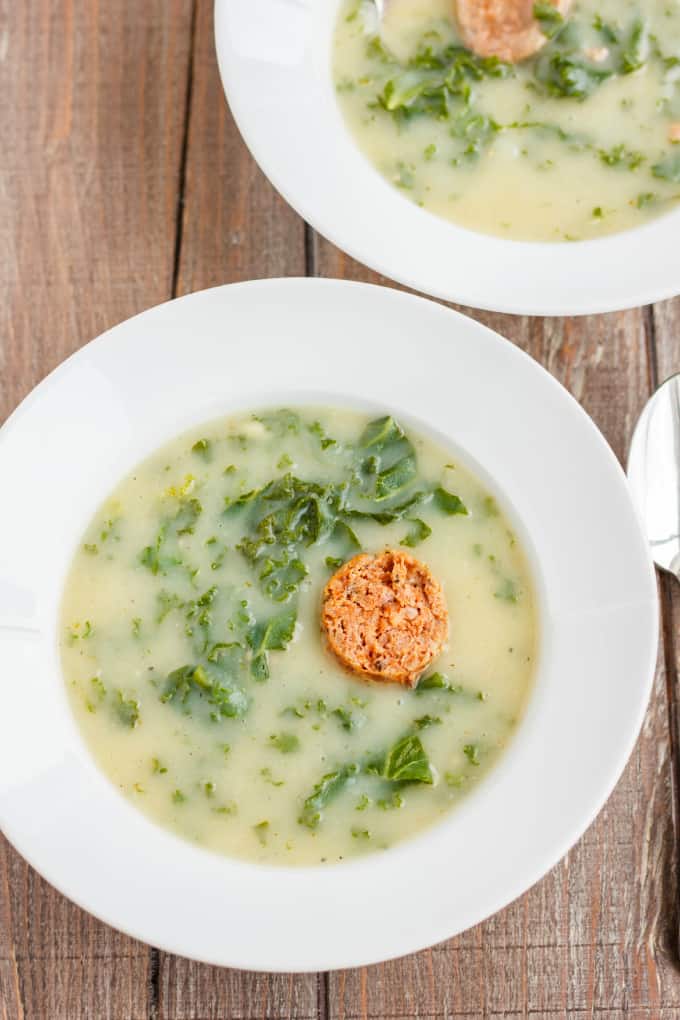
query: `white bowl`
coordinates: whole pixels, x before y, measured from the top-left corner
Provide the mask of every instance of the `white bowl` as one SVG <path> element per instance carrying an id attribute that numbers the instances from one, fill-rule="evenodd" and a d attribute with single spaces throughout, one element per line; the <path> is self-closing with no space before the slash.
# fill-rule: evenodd
<path id="1" fill-rule="evenodd" d="M 219 66 L 228 102 L 244 139 L 261 168 L 281 194 L 316 230 L 359 261 L 397 282 L 437 297 L 479 308 L 523 314 L 570 315 L 610 311 L 651 303 L 680 293 L 680 267 L 677 256 L 680 208 L 629 232 L 594 240 L 556 244 L 518 242 L 471 232 L 417 207 L 384 179 L 360 151 L 345 124 L 336 99 L 331 74 L 331 41 L 340 0 L 215 0 L 215 29 Z"/>
<path id="2" fill-rule="evenodd" d="M 424 299 L 365 285 L 308 279 L 255 282 L 210 290 L 157 307 L 111 330 L 65 362 L 28 397 L 0 432 L 0 473 L 6 488 L 0 507 L 0 654 L 4 676 L 0 734 L 0 825 L 10 841 L 54 886 L 83 907 L 122 931 L 176 953 L 217 964 L 275 971 L 312 971 L 365 964 L 417 950 L 475 924 L 526 890 L 576 841 L 610 793 L 632 749 L 648 699 L 657 643 L 657 599 L 650 558 L 619 466 L 599 432 L 567 392 L 526 355 L 479 324 Z M 302 400 L 384 407 L 435 430 L 477 464 L 522 525 L 541 593 L 542 652 L 533 697 L 512 746 L 489 777 L 439 825 L 385 853 L 342 864 L 297 869 L 256 866 L 204 851 L 158 827 L 135 809 L 94 765 L 68 707 L 57 651 L 57 615 L 66 569 L 86 523 L 119 478 L 156 446 L 192 425 L 234 409 Z"/>

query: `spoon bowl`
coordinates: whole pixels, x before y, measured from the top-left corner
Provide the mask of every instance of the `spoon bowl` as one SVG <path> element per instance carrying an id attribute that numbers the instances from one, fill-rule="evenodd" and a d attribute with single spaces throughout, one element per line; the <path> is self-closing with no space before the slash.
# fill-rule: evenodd
<path id="1" fill-rule="evenodd" d="M 665 381 L 650 398 L 641 415 L 634 432 L 629 455 L 627 472 L 634 500 L 639 510 L 654 560 L 658 567 L 672 574 L 680 580 L 680 373 Z"/>

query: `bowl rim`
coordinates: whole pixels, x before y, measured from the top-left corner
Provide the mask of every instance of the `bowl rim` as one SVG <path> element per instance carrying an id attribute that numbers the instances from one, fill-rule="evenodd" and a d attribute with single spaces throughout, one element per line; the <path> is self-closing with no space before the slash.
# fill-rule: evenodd
<path id="1" fill-rule="evenodd" d="M 658 616 L 655 577 L 643 537 L 633 509 L 622 472 L 606 442 L 589 418 L 563 387 L 527 355 L 480 324 L 422 298 L 364 284 L 306 278 L 250 282 L 224 286 L 167 302 L 113 328 L 72 356 L 44 380 L 19 406 L 0 430 L 0 469 L 21 472 L 24 454 L 32 442 L 44 445 L 43 433 L 36 426 L 60 407 L 67 422 L 54 421 L 55 432 L 61 428 L 65 437 L 71 437 L 74 423 L 79 430 L 84 422 L 94 429 L 98 426 L 88 416 L 100 413 L 102 430 L 109 427 L 116 402 L 107 407 L 103 398 L 113 383 L 120 388 L 121 414 L 129 414 L 134 425 L 124 439 L 129 440 L 120 460 L 121 442 L 116 437 L 88 478 L 83 478 L 81 492 L 95 487 L 96 493 L 81 513 L 74 513 L 71 501 L 63 512 L 74 518 L 68 525 L 68 536 L 79 535 L 92 510 L 111 488 L 103 485 L 104 471 L 123 477 L 123 465 L 131 466 L 140 459 L 139 453 L 131 457 L 132 448 L 139 450 L 137 430 L 143 415 L 139 406 L 132 414 L 133 389 L 139 384 L 129 377 L 129 359 L 136 354 L 154 364 L 158 350 L 176 362 L 166 367 L 167 378 L 176 376 L 179 384 L 190 385 L 184 374 L 201 343 L 216 357 L 229 360 L 221 324 L 227 319 L 249 321 L 248 316 L 260 316 L 254 331 L 269 323 L 297 338 L 311 358 L 317 337 L 313 332 L 320 324 L 345 317 L 346 321 L 364 322 L 368 312 L 404 330 L 403 350 L 411 350 L 410 327 L 417 323 L 424 327 L 422 345 L 432 345 L 432 350 L 456 367 L 481 365 L 484 373 L 495 359 L 505 378 L 515 371 L 546 404 L 540 408 L 540 421 L 548 427 L 551 413 L 558 417 L 560 430 L 566 430 L 569 440 L 580 444 L 604 478 L 602 500 L 612 500 L 626 519 L 625 533 L 632 543 L 623 556 L 629 575 L 628 593 L 632 601 L 623 606 L 595 604 L 590 609 L 615 613 L 618 633 L 621 613 L 628 620 L 628 609 L 633 613 L 627 632 L 637 632 L 631 646 L 626 648 L 640 668 L 640 675 L 628 677 L 633 687 L 617 736 L 603 752 L 608 761 L 598 778 L 596 791 L 578 776 L 573 782 L 582 784 L 582 805 L 566 805 L 564 811 L 573 815 L 566 829 L 556 818 L 549 823 L 560 828 L 540 853 L 536 852 L 529 867 L 524 861 L 500 878 L 501 896 L 496 891 L 477 908 L 467 906 L 454 920 L 450 905 L 443 911 L 433 901 L 419 918 L 417 931 L 388 931 L 386 919 L 382 938 L 374 940 L 371 948 L 357 946 L 347 935 L 347 920 L 342 897 L 357 884 L 386 908 L 387 889 L 374 889 L 399 873 L 403 865 L 416 860 L 432 862 L 433 873 L 454 847 L 460 848 L 461 831 L 467 826 L 480 825 L 480 812 L 506 794 L 510 773 L 524 775 L 526 752 L 515 740 L 495 769 L 471 796 L 434 828 L 395 847 L 383 857 L 376 855 L 324 869 L 287 868 L 247 865 L 202 850 L 161 829 L 142 816 L 110 788 L 110 784 L 81 747 L 71 746 L 77 733 L 74 720 L 65 716 L 65 690 L 56 659 L 54 613 L 49 621 L 38 605 L 32 623 L 41 636 L 2 626 L 2 588 L 0 583 L 0 643 L 5 649 L 9 661 L 24 662 L 22 656 L 36 657 L 48 674 L 46 684 L 37 689 L 52 702 L 43 709 L 46 725 L 53 720 L 48 710 L 60 712 L 61 738 L 43 754 L 43 761 L 28 760 L 29 782 L 19 775 L 10 751 L 17 750 L 17 735 L 10 732 L 10 710 L 0 718 L 0 765 L 0 821 L 8 839 L 41 874 L 65 895 L 107 923 L 128 934 L 175 953 L 205 962 L 265 971 L 317 971 L 367 964 L 413 952 L 453 935 L 508 904 L 553 866 L 589 825 L 615 785 L 637 738 L 646 706 L 656 658 Z M 154 879 L 144 861 L 144 854 L 134 848 L 135 839 L 144 847 L 163 848 L 184 871 L 200 862 L 200 871 L 229 883 L 229 894 L 237 899 L 239 882 L 249 896 L 237 904 L 238 910 L 267 911 L 268 905 L 262 898 L 280 885 L 281 875 L 285 876 L 286 894 L 306 919 L 321 920 L 316 907 L 303 899 L 310 872 L 322 880 L 311 882 L 324 899 L 325 919 L 335 911 L 344 921 L 346 939 L 330 948 L 315 945 L 319 938 L 309 936 L 302 950 L 299 939 L 286 946 L 268 944 L 256 952 L 252 944 L 244 948 L 216 939 L 207 949 L 186 920 L 179 927 L 165 914 L 162 896 L 153 888 L 141 913 L 135 914 L 122 889 L 120 901 L 102 895 L 100 879 L 89 875 L 86 860 L 78 874 L 65 874 L 64 853 L 74 851 L 66 835 L 64 847 L 55 822 L 34 828 L 27 819 L 24 802 L 16 800 L 18 795 L 37 797 L 48 813 L 46 802 L 56 775 L 62 785 L 61 770 L 78 777 L 79 789 L 67 798 L 72 812 L 78 808 L 78 796 L 91 807 L 93 796 L 104 798 L 117 827 L 125 830 L 125 861 L 128 868 L 134 863 L 153 885 Z M 553 641 L 564 641 L 569 622 L 558 619 L 560 606 L 553 592 L 547 592 L 545 611 L 546 622 L 545 675 L 539 680 L 522 728 L 534 742 L 537 720 L 546 717 L 547 704 L 557 695 L 554 678 L 559 656 L 566 656 L 565 647 L 555 649 Z M 157 425 L 165 439 L 209 418 L 199 401 L 186 418 L 178 427 L 174 409 L 165 406 L 174 399 L 174 392 L 161 392 L 155 397 L 166 418 Z M 6 526 L 34 513 L 24 497 L 20 508 L 0 507 L 0 521 Z M 30 571 L 24 571 L 19 552 L 9 556 L 9 573 L 30 586 L 35 563 L 29 562 Z M 198 888 L 203 922 L 213 908 L 202 900 L 206 891 L 197 885 L 181 891 L 184 905 Z M 590 568 L 588 582 L 611 589 L 608 577 L 600 577 L 599 569 Z M 11 692 L 18 714 L 34 691 Z M 389 332 L 389 323 L 385 321 L 383 335 L 377 345 L 390 341 L 390 350 L 403 341 Z M 82 380 L 89 377 L 97 390 L 90 404 L 82 393 Z M 555 586 L 555 564 L 543 564 L 547 586 Z M 478 453 L 456 435 L 452 441 L 478 460 Z M 64 569 L 68 565 L 71 549 L 68 541 L 59 561 Z M 394 403 L 381 397 L 376 403 L 399 410 L 400 403 L 395 394 Z M 516 506 L 512 490 L 500 482 L 497 487 Z M 468 377 L 458 384 L 462 400 L 471 383 Z M 566 535 L 565 540 L 570 552 L 577 553 L 575 537 Z M 236 405 L 234 392 L 224 403 L 224 414 Z M 427 883 L 428 876 L 413 879 L 415 892 Z M 615 522 L 601 522 L 602 531 L 618 531 Z M 325 378 L 323 356 L 319 353 L 319 378 Z M 417 409 L 403 408 L 407 416 L 423 417 Z M 51 598 L 60 594 L 60 578 L 56 578 Z M 522 793 L 524 809 L 531 818 L 529 798 Z M 149 426 L 144 442 L 153 438 L 155 426 Z M 59 451 L 53 446 L 42 455 L 59 456 Z M 74 478 L 86 474 L 80 466 L 74 468 Z M 291 321 L 286 326 L 282 317 L 286 308 Z M 187 352 L 187 336 L 192 340 L 191 357 Z M 55 608 L 48 598 L 43 611 Z M 40 583 L 44 583 L 45 567 L 41 567 Z M 492 447 L 495 441 L 492 437 L 483 441 Z M 31 471 L 25 466 L 23 476 L 28 479 Z M 576 618 L 587 626 L 585 609 L 583 617 Z M 64 697 L 61 709 L 58 695 L 60 690 Z M 439 427 L 430 415 L 429 424 Z M 482 468 L 491 473 L 481 458 Z M 395 389 L 392 379 L 386 387 Z M 297 365 L 294 380 L 299 382 Z M 201 375 L 195 386 L 205 381 Z M 436 343 L 432 333 L 439 331 Z M 167 896 L 167 887 L 159 892 Z M 562 767 L 556 761 L 552 768 Z M 528 456 L 524 451 L 518 459 Z M 16 641 L 19 651 L 11 645 Z"/>
<path id="2" fill-rule="evenodd" d="M 306 42 L 281 68 L 248 45 L 250 0 L 214 0 L 214 32 L 220 78 L 234 121 L 252 157 L 278 193 L 313 229 L 349 256 L 383 276 L 420 293 L 468 307 L 509 314 L 547 316 L 577 316 L 626 310 L 671 298 L 680 293 L 680 276 L 673 268 L 680 206 L 626 231 L 599 238 L 560 243 L 517 241 L 471 231 L 415 206 L 387 182 L 361 152 L 348 130 L 333 91 L 330 69 L 331 35 L 341 0 L 261 0 L 269 16 L 262 19 L 261 28 L 278 33 L 276 45 L 290 45 L 276 8 L 288 11 Z M 296 152 L 305 151 L 304 172 L 294 165 Z M 316 140 L 314 146 L 305 145 L 305 133 Z M 443 271 L 442 262 L 456 271 Z M 269 74 L 261 75 L 264 61 Z"/>

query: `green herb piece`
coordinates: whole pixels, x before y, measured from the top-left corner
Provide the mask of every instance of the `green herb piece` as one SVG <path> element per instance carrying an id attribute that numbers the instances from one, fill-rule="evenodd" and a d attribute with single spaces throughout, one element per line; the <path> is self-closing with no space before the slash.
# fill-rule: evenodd
<path id="1" fill-rule="evenodd" d="M 402 503 L 385 510 L 361 510 L 353 508 L 348 509 L 344 512 L 351 517 L 372 520 L 382 525 L 386 525 L 402 519 L 411 511 L 417 507 L 426 503 L 432 498 L 432 494 L 421 491 L 417 491 Z"/>
<path id="2" fill-rule="evenodd" d="M 177 555 L 166 554 L 163 550 L 166 537 L 166 528 L 163 526 L 156 539 L 155 544 L 145 547 L 139 555 L 139 563 L 149 569 L 154 576 L 165 573 L 174 567 L 181 565 L 181 558 Z"/>
<path id="3" fill-rule="evenodd" d="M 303 561 L 296 557 L 292 558 L 288 552 L 284 552 L 279 560 L 268 556 L 262 562 L 259 578 L 263 583 L 264 592 L 274 601 L 280 602 L 287 601 L 298 589 L 302 580 L 308 575 L 309 571 Z"/>
<path id="4" fill-rule="evenodd" d="M 546 38 L 550 39 L 558 33 L 564 23 L 564 18 L 556 7 L 551 2 L 536 2 L 533 7 L 533 16 L 538 22 L 542 33 Z"/>
<path id="5" fill-rule="evenodd" d="M 110 540 L 115 541 L 120 541 L 119 526 L 120 518 L 107 518 L 100 533 L 100 540 L 103 544 Z"/>
<path id="6" fill-rule="evenodd" d="M 641 166 L 645 161 L 645 157 L 642 153 L 632 150 L 628 150 L 624 144 L 619 144 L 608 150 L 599 149 L 598 154 L 601 161 L 606 165 L 612 167 L 620 167 L 630 170 L 635 170 Z"/>
<path id="7" fill-rule="evenodd" d="M 364 811 L 369 807 L 371 802 L 369 798 L 364 792 L 355 806 L 355 811 Z"/>
<path id="8" fill-rule="evenodd" d="M 509 578 L 504 578 L 499 589 L 494 593 L 494 597 L 510 603 L 517 603 L 518 601 L 519 595 L 516 584 Z"/>
<path id="9" fill-rule="evenodd" d="M 414 727 L 418 730 L 422 730 L 431 726 L 441 724 L 442 722 L 441 718 L 427 714 L 414 720 Z"/>
<path id="10" fill-rule="evenodd" d="M 361 829 L 357 827 L 351 827 L 351 834 L 354 839 L 363 840 L 370 840 L 371 834 L 368 829 Z"/>
<path id="11" fill-rule="evenodd" d="M 454 694 L 459 694 L 463 692 L 463 688 L 459 685 L 452 685 L 444 675 L 439 672 L 435 672 L 421 678 L 416 688 L 416 694 L 430 690 L 440 690 Z"/>
<path id="12" fill-rule="evenodd" d="M 126 699 L 119 689 L 116 693 L 115 712 L 121 723 L 133 729 L 140 721 L 140 707 L 138 701 L 133 698 Z"/>
<path id="13" fill-rule="evenodd" d="M 284 453 L 280 458 L 277 464 L 277 469 L 284 470 L 289 467 L 293 465 L 293 460 L 288 454 Z"/>
<path id="14" fill-rule="evenodd" d="M 205 700 L 206 704 L 214 708 L 210 715 L 215 721 L 221 717 L 232 718 L 242 717 L 246 713 L 248 706 L 248 699 L 244 691 L 229 677 L 219 674 L 219 667 L 215 673 L 200 665 L 187 665 L 177 669 L 167 675 L 160 699 L 163 703 L 173 702 L 181 706 L 185 706 L 191 697 Z"/>
<path id="15" fill-rule="evenodd" d="M 361 550 L 361 545 L 353 529 L 344 520 L 338 520 L 333 529 L 331 536 L 331 540 L 336 544 L 340 545 L 342 554 L 342 561 L 349 559 L 352 555 Z"/>
<path id="16" fill-rule="evenodd" d="M 480 766 L 480 749 L 478 744 L 473 743 L 471 744 L 467 744 L 463 747 L 463 751 L 470 764 L 474 766 Z"/>
<path id="17" fill-rule="evenodd" d="M 253 830 L 261 846 L 266 847 L 268 840 L 270 825 L 269 821 L 265 820 L 253 826 Z"/>
<path id="18" fill-rule="evenodd" d="M 284 733 L 270 735 L 269 740 L 269 745 L 282 753 L 286 754 L 294 752 L 298 750 L 300 746 L 299 738 L 293 734 L 282 732 Z"/>
<path id="19" fill-rule="evenodd" d="M 622 74 L 628 74 L 636 71 L 643 67 L 649 55 L 649 35 L 646 23 L 640 18 L 636 18 L 632 25 L 626 42 L 620 57 L 620 65 Z"/>
<path id="20" fill-rule="evenodd" d="M 205 438 L 201 438 L 193 444 L 191 449 L 193 453 L 206 461 L 210 461 L 212 458 L 211 441 Z"/>
<path id="21" fill-rule="evenodd" d="M 273 435 L 282 436 L 289 434 L 297 435 L 300 431 L 301 423 L 299 415 L 295 412 L 287 408 L 283 408 L 273 412 L 269 412 L 254 416 L 254 420 L 261 422 Z"/>
<path id="22" fill-rule="evenodd" d="M 600 14 L 596 14 L 593 20 L 593 28 L 600 33 L 604 41 L 609 45 L 618 45 L 619 41 L 619 34 L 612 26 L 604 22 Z"/>
<path id="23" fill-rule="evenodd" d="M 203 791 L 206 797 L 211 798 L 214 796 L 216 790 L 216 786 L 214 782 L 210 781 L 203 782 Z"/>
<path id="24" fill-rule="evenodd" d="M 448 492 L 440 486 L 435 489 L 433 495 L 434 502 L 437 507 L 447 515 L 467 515 L 468 511 L 464 504 L 457 495 Z"/>
<path id="25" fill-rule="evenodd" d="M 211 808 L 214 813 L 225 816 L 232 816 L 237 814 L 237 805 L 233 802 L 229 802 L 226 804 Z"/>
<path id="26" fill-rule="evenodd" d="M 161 624 L 169 614 L 174 610 L 183 608 L 185 603 L 177 594 L 162 590 L 156 594 L 157 607 L 156 622 Z"/>
<path id="27" fill-rule="evenodd" d="M 408 190 L 414 188 L 416 180 L 415 167 L 413 164 L 407 164 L 402 161 L 398 161 L 396 165 L 396 173 L 393 179 L 397 187 Z"/>
<path id="28" fill-rule="evenodd" d="M 315 421 L 307 426 L 309 432 L 318 439 L 322 450 L 325 450 L 334 447 L 338 447 L 338 442 L 334 439 L 328 436 L 325 430 L 319 421 Z"/>
<path id="29" fill-rule="evenodd" d="M 187 798 L 183 792 L 178 789 L 175 789 L 172 795 L 172 802 L 176 804 L 180 804 L 185 803 Z"/>
<path id="30" fill-rule="evenodd" d="M 157 757 L 152 757 L 151 762 L 151 769 L 153 774 L 166 774 L 168 771 L 167 767 L 164 766 Z"/>
<path id="31" fill-rule="evenodd" d="M 325 559 L 326 566 L 335 571 L 341 567 L 345 561 L 340 557 L 335 557 L 327 556 Z"/>
<path id="32" fill-rule="evenodd" d="M 437 147 L 435 143 L 431 143 L 424 149 L 423 154 L 424 159 L 429 162 L 433 159 L 437 152 Z"/>
<path id="33" fill-rule="evenodd" d="M 377 807 L 384 811 L 398 809 L 404 805 L 404 801 L 401 795 L 396 790 L 392 792 L 391 797 L 379 799 L 377 802 Z"/>
<path id="34" fill-rule="evenodd" d="M 300 556 L 304 549 L 328 537 L 338 518 L 340 493 L 332 486 L 325 487 L 298 479 L 289 474 L 271 482 L 256 494 L 250 521 L 250 530 L 237 545 L 238 550 L 255 570 L 259 571 L 258 575 L 265 593 L 276 601 L 287 601 L 296 590 L 308 571 Z"/>
<path id="35" fill-rule="evenodd" d="M 433 780 L 430 764 L 419 737 L 413 734 L 409 734 L 395 743 L 382 758 L 371 763 L 367 766 L 366 771 L 389 781 L 407 783 L 414 782 L 428 784 L 432 784 Z"/>
<path id="36" fill-rule="evenodd" d="M 325 775 L 314 787 L 311 795 L 305 799 L 302 811 L 298 820 L 301 825 L 313 830 L 317 828 L 330 801 L 337 797 L 347 785 L 354 781 L 359 769 L 356 764 L 349 764 Z"/>
<path id="37" fill-rule="evenodd" d="M 225 497 L 223 514 L 232 516 L 254 502 L 260 494 L 260 490 L 251 490 L 234 497 Z"/>
<path id="38" fill-rule="evenodd" d="M 67 639 L 70 646 L 79 640 L 86 640 L 91 637 L 94 632 L 94 628 L 90 621 L 86 620 L 82 626 L 80 622 L 74 623 L 67 631 Z"/>
<path id="39" fill-rule="evenodd" d="M 142 619 L 138 617 L 134 617 L 131 622 L 131 631 L 134 638 L 140 637 L 141 632 Z"/>
<path id="40" fill-rule="evenodd" d="M 671 153 L 652 167 L 652 173 L 654 177 L 676 183 L 680 183 L 680 150 L 676 150 Z"/>
<path id="41" fill-rule="evenodd" d="M 105 685 L 99 676 L 93 676 L 90 681 L 93 690 L 98 700 L 102 701 L 105 699 L 107 692 Z"/>
<path id="42" fill-rule="evenodd" d="M 551 96 L 579 99 L 583 101 L 595 92 L 599 86 L 613 75 L 613 69 L 597 66 L 576 55 L 559 51 L 547 53 L 538 59 L 534 76 Z"/>
<path id="43" fill-rule="evenodd" d="M 415 477 L 417 469 L 415 456 L 409 453 L 377 475 L 375 484 L 374 497 L 378 502 L 390 498 L 407 486 Z"/>
<path id="44" fill-rule="evenodd" d="M 281 713 L 282 716 L 292 716 L 299 719 L 305 718 L 306 710 L 310 707 L 310 703 L 306 702 L 303 706 L 294 705 L 286 707 Z"/>
<path id="45" fill-rule="evenodd" d="M 400 541 L 400 545 L 413 548 L 429 537 L 432 533 L 432 528 L 421 519 L 417 518 L 409 518 L 408 521 L 413 526 L 405 537 Z"/>
<path id="46" fill-rule="evenodd" d="M 252 651 L 251 666 L 251 675 L 260 682 L 268 679 L 270 674 L 268 656 L 268 652 L 274 650 L 285 650 L 294 636 L 297 614 L 295 609 L 283 612 L 267 621 L 256 624 L 247 635 L 247 642 Z"/>
<path id="47" fill-rule="evenodd" d="M 456 104 L 468 104 L 470 95 L 470 82 L 487 77 L 504 77 L 512 73 L 512 69 L 495 58 L 481 58 L 460 46 L 449 46 L 436 53 L 428 46 L 410 60 L 405 68 L 393 64 L 396 72 L 386 83 L 382 92 L 378 97 L 378 106 L 401 122 L 417 117 L 426 116 L 439 120 L 448 119 Z M 391 63 L 389 57 L 380 44 L 379 57 L 384 63 Z"/>
<path id="48" fill-rule="evenodd" d="M 180 536 L 194 533 L 196 523 L 204 510 L 199 500 L 194 497 L 183 502 L 180 509 L 170 523 L 171 527 L 177 536 Z"/>
<path id="49" fill-rule="evenodd" d="M 364 725 L 366 718 L 361 712 L 355 712 L 344 707 L 340 706 L 332 711 L 330 714 L 337 718 L 342 728 L 348 732 L 352 732 Z"/>
<path id="50" fill-rule="evenodd" d="M 273 786 L 278 788 L 286 784 L 284 780 L 278 780 L 274 779 L 272 771 L 269 767 L 265 767 L 260 770 L 260 774 L 263 779 L 268 783 Z"/>
<path id="51" fill-rule="evenodd" d="M 359 447 L 365 450 L 371 449 L 377 452 L 394 443 L 404 438 L 404 432 L 400 425 L 389 415 L 370 422 L 364 429 L 358 441 Z"/>
<path id="52" fill-rule="evenodd" d="M 83 546 L 84 551 L 90 555 L 97 555 L 99 551 L 98 546 L 93 543 L 85 543 Z"/>
<path id="53" fill-rule="evenodd" d="M 444 779 L 447 785 L 452 788 L 459 789 L 465 784 L 467 777 L 462 774 L 458 774 L 450 772 L 444 772 Z"/>

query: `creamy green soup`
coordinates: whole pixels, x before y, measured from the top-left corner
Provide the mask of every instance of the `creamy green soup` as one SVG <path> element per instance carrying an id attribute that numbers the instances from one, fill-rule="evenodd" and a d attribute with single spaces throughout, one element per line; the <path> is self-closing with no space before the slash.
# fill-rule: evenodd
<path id="1" fill-rule="evenodd" d="M 343 0 L 334 41 L 333 70 L 339 103 L 358 145 L 387 179 L 418 205 L 470 229 L 514 239 L 552 241 L 592 238 L 634 227 L 674 207 L 680 198 L 680 4 L 667 0 L 576 0 L 564 21 L 549 3 L 534 6 L 548 43 L 534 56 L 516 66 L 481 58 L 461 46 L 456 33 L 454 0 L 392 0 L 383 33 L 379 34 L 373 0 Z"/>
<path id="2" fill-rule="evenodd" d="M 156 822 L 212 850 L 257 861 L 298 865 L 334 861 L 389 846 L 435 822 L 481 779 L 505 748 L 523 712 L 534 669 L 537 626 L 534 589 L 523 551 L 501 507 L 478 480 L 434 441 L 402 428 L 392 419 L 327 408 L 267 411 L 213 422 L 168 444 L 125 478 L 95 516 L 76 553 L 63 599 L 61 655 L 70 701 L 84 737 L 101 768 L 126 797 Z M 366 681 L 346 673 L 328 649 L 320 629 L 321 592 L 334 570 L 361 550 L 375 553 L 387 548 L 407 550 L 429 567 L 443 587 L 449 610 L 450 640 L 414 689 L 390 683 Z"/>

